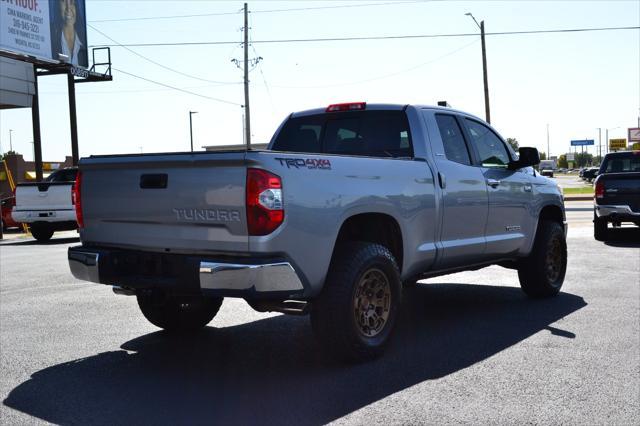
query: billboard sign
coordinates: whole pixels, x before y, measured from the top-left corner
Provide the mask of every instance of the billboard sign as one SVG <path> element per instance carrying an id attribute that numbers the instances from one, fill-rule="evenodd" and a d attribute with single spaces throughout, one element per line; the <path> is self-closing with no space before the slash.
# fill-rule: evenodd
<path id="1" fill-rule="evenodd" d="M 569 161 L 575 161 L 575 154 L 573 153 L 567 153 L 566 156 L 566 160 Z"/>
<path id="2" fill-rule="evenodd" d="M 627 139 L 623 138 L 618 138 L 620 139 L 610 139 L 609 142 L 610 150 L 614 150 L 625 149 L 627 148 Z"/>
<path id="3" fill-rule="evenodd" d="M 571 142 L 571 146 L 588 146 L 593 145 L 595 144 L 594 140 L 572 140 Z"/>
<path id="4" fill-rule="evenodd" d="M 636 142 L 640 142 L 640 128 L 629 128 L 628 131 L 628 139 L 630 143 Z"/>
<path id="5" fill-rule="evenodd" d="M 41 60 L 67 62 L 80 67 L 88 68 L 86 17 L 85 0 L 0 0 L 0 49 L 15 53 L 34 57 Z"/>

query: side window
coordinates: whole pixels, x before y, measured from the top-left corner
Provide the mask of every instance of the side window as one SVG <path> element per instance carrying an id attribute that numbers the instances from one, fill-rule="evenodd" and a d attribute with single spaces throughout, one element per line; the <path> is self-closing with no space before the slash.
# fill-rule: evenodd
<path id="1" fill-rule="evenodd" d="M 470 156 L 461 131 L 457 121 L 454 116 L 446 114 L 436 114 L 436 120 L 444 147 L 446 159 L 465 165 L 471 165 Z"/>
<path id="2" fill-rule="evenodd" d="M 507 150 L 503 143 L 489 128 L 482 124 L 469 119 L 465 119 L 471 138 L 471 142 L 476 148 L 480 157 L 482 167 L 506 167 L 510 160 Z"/>

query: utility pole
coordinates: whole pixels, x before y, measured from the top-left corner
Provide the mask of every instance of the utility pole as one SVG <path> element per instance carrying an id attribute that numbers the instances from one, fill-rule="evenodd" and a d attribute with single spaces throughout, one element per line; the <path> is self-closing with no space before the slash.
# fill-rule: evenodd
<path id="1" fill-rule="evenodd" d="M 599 134 L 598 138 L 599 144 L 599 152 L 598 156 L 602 159 L 602 147 L 601 132 L 601 128 L 598 128 Z"/>
<path id="2" fill-rule="evenodd" d="M 9 129 L 10 143 L 10 151 L 13 151 L 12 144 L 12 135 L 13 129 Z"/>
<path id="3" fill-rule="evenodd" d="M 192 116 L 193 114 L 197 114 L 197 112 L 193 111 L 189 111 L 190 132 L 191 151 L 192 153 L 193 151 L 193 140 L 192 123 Z"/>
<path id="4" fill-rule="evenodd" d="M 248 9 L 247 3 L 244 3 L 244 74 L 244 91 L 245 101 L 244 105 L 245 109 L 245 134 L 246 148 L 251 150 L 250 114 L 249 95 L 249 81 L 248 76 L 249 72 L 248 45 L 249 38 Z"/>
<path id="5" fill-rule="evenodd" d="M 547 159 L 550 159 L 551 155 L 550 154 L 550 147 L 549 130 L 549 124 L 546 125 L 547 135 Z"/>
<path id="6" fill-rule="evenodd" d="M 484 89 L 485 109 L 486 119 L 487 123 L 491 123 L 490 117 L 489 96 L 488 82 L 487 67 L 486 50 L 485 37 L 484 20 L 480 22 L 481 35 L 482 53 L 483 67 Z"/>
<path id="7" fill-rule="evenodd" d="M 485 119 L 487 123 L 491 124 L 490 116 L 489 95 L 487 66 L 485 37 L 484 20 L 478 23 L 474 16 L 470 13 L 465 13 L 466 16 L 470 16 L 474 21 L 479 28 L 481 32 L 482 57 L 483 69 L 484 92 L 485 110 Z"/>

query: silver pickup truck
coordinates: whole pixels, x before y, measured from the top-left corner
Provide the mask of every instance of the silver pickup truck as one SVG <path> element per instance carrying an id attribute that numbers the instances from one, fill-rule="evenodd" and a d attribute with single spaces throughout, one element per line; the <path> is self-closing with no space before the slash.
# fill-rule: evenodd
<path id="1" fill-rule="evenodd" d="M 352 103 L 294 113 L 284 121 L 265 150 L 162 154 L 95 156 L 81 159 L 75 198 L 82 245 L 68 249 L 68 260 L 75 278 L 114 286 L 115 293 L 135 295 L 142 313 L 154 326 L 180 333 L 204 327 L 216 314 L 224 297 L 244 298 L 255 310 L 310 315 L 314 332 L 324 347 L 343 358 L 360 360 L 380 355 L 388 343 L 400 308 L 402 286 L 420 279 L 497 264 L 517 270 L 523 291 L 534 298 L 557 295 L 563 282 L 567 265 L 566 228 L 563 198 L 557 185 L 530 167 L 540 161 L 536 148 L 520 148 L 519 159 L 496 131 L 480 119 L 460 111 L 429 106 Z"/>

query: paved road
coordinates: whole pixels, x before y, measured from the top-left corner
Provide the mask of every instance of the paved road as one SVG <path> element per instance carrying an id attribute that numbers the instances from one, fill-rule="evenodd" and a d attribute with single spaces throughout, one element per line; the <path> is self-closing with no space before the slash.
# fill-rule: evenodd
<path id="1" fill-rule="evenodd" d="M 565 188 L 573 188 L 592 187 L 592 184 L 584 181 L 576 174 L 571 174 L 569 175 L 556 175 L 553 179 L 557 182 L 560 187 Z"/>
<path id="2" fill-rule="evenodd" d="M 344 366 L 325 359 L 314 344 L 308 318 L 255 313 L 243 301 L 226 299 L 221 311 L 206 330 L 192 337 L 168 337 L 143 320 L 132 297 L 114 296 L 108 287 L 78 282 L 68 273 L 65 251 L 78 241 L 69 232 L 49 245 L 36 245 L 30 240 L 11 240 L 0 246 L 0 423 L 9 424 L 49 422 L 66 424 L 185 423 L 253 424 L 319 424 L 334 421 L 340 424 L 444 424 L 448 423 L 495 424 L 533 423 L 552 424 L 640 424 L 640 232 L 623 231 L 620 241 L 604 244 L 592 239 L 589 203 L 569 203 L 569 267 L 563 292 L 557 299 L 530 301 L 519 291 L 516 272 L 497 267 L 432 279 L 404 293 L 403 310 L 393 344 L 384 358 L 366 365 Z"/>

